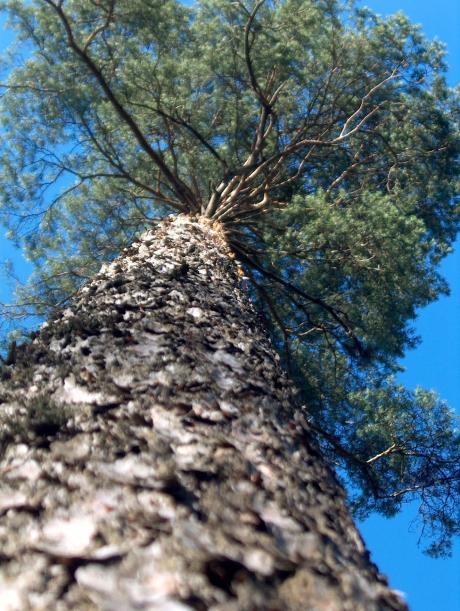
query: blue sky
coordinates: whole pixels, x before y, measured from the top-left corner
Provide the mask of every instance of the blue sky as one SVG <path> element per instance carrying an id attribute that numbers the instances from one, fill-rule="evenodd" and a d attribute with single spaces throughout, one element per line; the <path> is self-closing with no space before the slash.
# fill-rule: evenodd
<path id="1" fill-rule="evenodd" d="M 389 578 L 391 585 L 404 593 L 413 611 L 460 611 L 460 541 L 456 544 L 453 557 L 448 559 L 429 559 L 417 547 L 418 532 L 410 529 L 410 524 L 416 513 L 417 507 L 412 506 L 405 509 L 396 519 L 388 520 L 375 516 L 359 526 L 370 549 L 374 560 Z M 418 385 L 437 390 L 460 415 L 460 378 L 459 374 L 460 348 L 460 241 L 455 252 L 445 260 L 442 269 L 451 286 L 451 295 L 442 299 L 419 313 L 416 328 L 423 341 L 419 347 L 407 355 L 402 364 L 407 368 L 400 380 L 412 389 Z M 424 32 L 431 38 L 437 38 L 447 43 L 450 85 L 457 85 L 460 81 L 460 0 L 369 0 L 359 2 L 382 14 L 390 14 L 402 9 L 414 22 L 422 24 Z M 23 277 L 27 276 L 28 267 L 16 249 L 4 237 L 0 230 L 0 262 L 8 258 L 15 260 L 17 272 Z M 9 287 L 0 283 L 0 302 L 9 296 Z M 0 49 L 8 42 L 8 33 L 0 31 Z"/>

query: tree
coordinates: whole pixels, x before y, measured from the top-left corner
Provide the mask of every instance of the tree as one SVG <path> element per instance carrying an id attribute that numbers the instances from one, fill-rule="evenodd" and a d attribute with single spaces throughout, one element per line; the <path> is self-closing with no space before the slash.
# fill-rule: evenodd
<path id="1" fill-rule="evenodd" d="M 404 610 L 406 606 L 377 573 L 347 511 L 342 490 L 320 456 L 302 412 L 295 409 L 295 393 L 280 369 L 278 359 L 246 296 L 238 287 L 238 273 L 223 235 L 213 225 L 180 216 L 149 232 L 81 289 L 73 303 L 46 325 L 32 342 L 17 348 L 15 368 L 10 368 L 1 387 L 2 415 L 2 492 L 0 496 L 2 554 L 5 561 L 0 572 L 0 589 L 8 610 L 33 608 L 122 609 L 321 609 Z"/>
<path id="2" fill-rule="evenodd" d="M 432 553 L 447 551 L 451 535 L 458 533 L 459 441 L 451 411 L 430 392 L 410 393 L 393 382 L 398 357 L 416 341 L 409 325 L 417 310 L 447 289 L 435 268 L 449 249 L 457 230 L 456 182 L 458 178 L 458 98 L 445 85 L 441 46 L 427 43 L 401 14 L 386 21 L 335 1 L 227 2 L 208 0 L 190 8 L 174 2 L 40 0 L 34 3 L 3 2 L 27 50 L 27 58 L 11 57 L 16 66 L 3 86 L 2 198 L 4 217 L 38 268 L 34 280 L 19 296 L 23 310 L 52 315 L 96 272 L 102 261 L 112 259 L 158 217 L 172 211 L 201 216 L 218 223 L 248 282 L 248 288 L 308 407 L 301 409 L 318 435 L 322 449 L 348 485 L 356 511 L 394 513 L 404 500 L 419 496 L 425 525 L 433 536 Z"/>

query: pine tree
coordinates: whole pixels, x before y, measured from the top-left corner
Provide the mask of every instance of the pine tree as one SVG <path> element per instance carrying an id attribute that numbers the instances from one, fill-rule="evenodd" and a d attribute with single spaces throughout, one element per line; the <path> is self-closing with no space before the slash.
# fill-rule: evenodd
<path id="1" fill-rule="evenodd" d="M 238 287 L 238 273 L 223 233 L 211 224 L 180 215 L 149 232 L 81 289 L 71 306 L 47 324 L 33 341 L 20 347 L 8 380 L 1 388 L 4 456 L 1 464 L 3 484 L 0 499 L 2 515 L 1 546 L 5 562 L 0 573 L 0 590 L 7 609 L 75 608 L 80 609 L 306 609 L 401 610 L 406 608 L 377 573 L 348 514 L 342 490 L 321 457 L 302 413 L 295 409 L 296 398 L 251 304 Z"/>
<path id="2" fill-rule="evenodd" d="M 436 267 L 448 251 L 458 229 L 458 96 L 445 85 L 442 47 L 427 42 L 402 14 L 386 20 L 331 0 L 296 0 L 247 2 L 201 1 L 191 8 L 175 2 L 111 0 L 38 0 L 29 4 L 4 0 L 25 50 L 11 53 L 0 111 L 5 137 L 1 146 L 3 219 L 36 265 L 36 274 L 18 296 L 18 311 L 49 316 L 50 323 L 31 341 L 17 342 L 2 371 L 3 468 L 24 485 L 15 495 L 8 488 L 1 503 L 10 529 L 21 529 L 6 555 L 11 561 L 3 579 L 14 605 L 33 605 L 34 595 L 81 605 L 84 589 L 94 603 L 111 608 L 181 604 L 193 608 L 306 608 L 319 608 L 328 601 L 339 609 L 403 608 L 379 579 L 345 510 L 340 490 L 317 452 L 336 466 L 358 515 L 377 510 L 391 516 L 406 499 L 419 498 L 432 553 L 445 553 L 460 523 L 458 506 L 460 442 L 451 410 L 431 392 L 410 393 L 394 382 L 398 358 L 417 341 L 409 325 L 417 310 L 447 289 Z M 299 392 L 294 396 L 259 325 L 265 326 Z M 172 212 L 179 213 L 178 221 L 159 222 L 156 237 L 141 233 Z M 237 274 L 258 310 L 258 320 L 237 288 Z M 159 577 L 144 567 L 166 565 Z M 145 528 L 145 516 L 154 514 L 155 527 Z M 137 246 L 116 258 L 137 237 Z M 115 502 L 115 489 L 128 501 Z M 23 572 L 26 557 L 32 573 Z"/>

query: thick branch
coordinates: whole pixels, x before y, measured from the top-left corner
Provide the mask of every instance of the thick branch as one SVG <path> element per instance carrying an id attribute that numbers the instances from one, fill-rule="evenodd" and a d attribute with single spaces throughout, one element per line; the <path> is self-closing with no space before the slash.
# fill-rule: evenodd
<path id="1" fill-rule="evenodd" d="M 160 170 L 171 185 L 179 199 L 194 209 L 196 205 L 193 194 L 185 183 L 176 175 L 171 171 L 162 158 L 151 146 L 145 137 L 141 129 L 133 117 L 120 102 L 102 73 L 88 53 L 87 47 L 81 48 L 75 40 L 74 34 L 66 14 L 62 8 L 62 2 L 56 4 L 51 0 L 42 0 L 54 9 L 64 27 L 66 34 L 69 46 L 86 66 L 96 79 L 110 103 L 118 115 L 128 127 L 141 147 Z"/>

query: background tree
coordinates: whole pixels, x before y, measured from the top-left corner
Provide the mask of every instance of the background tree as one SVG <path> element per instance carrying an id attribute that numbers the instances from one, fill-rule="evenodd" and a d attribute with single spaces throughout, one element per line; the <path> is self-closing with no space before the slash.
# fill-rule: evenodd
<path id="1" fill-rule="evenodd" d="M 102 261 L 112 258 L 157 217 L 172 211 L 201 215 L 222 223 L 230 246 L 243 267 L 251 291 L 292 376 L 303 392 L 309 417 L 325 451 L 343 475 L 360 515 L 375 509 L 392 515 L 406 499 L 419 498 L 426 531 L 433 536 L 430 552 L 448 552 L 450 536 L 458 532 L 459 440 L 451 411 L 430 392 L 410 393 L 393 382 L 397 358 L 417 341 L 409 327 L 417 309 L 447 290 L 435 268 L 449 249 L 458 227 L 458 97 L 446 87 L 441 46 L 424 40 L 416 28 L 400 15 L 384 20 L 333 1 L 236 2 L 206 1 L 189 8 L 175 2 L 65 1 L 42 0 L 25 6 L 18 2 L 4 2 L 26 51 L 15 50 L 8 61 L 16 66 L 3 84 L 2 210 L 14 236 L 23 243 L 38 271 L 20 297 L 24 310 L 46 315 L 65 303 L 80 284 L 92 276 Z"/>

